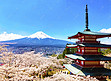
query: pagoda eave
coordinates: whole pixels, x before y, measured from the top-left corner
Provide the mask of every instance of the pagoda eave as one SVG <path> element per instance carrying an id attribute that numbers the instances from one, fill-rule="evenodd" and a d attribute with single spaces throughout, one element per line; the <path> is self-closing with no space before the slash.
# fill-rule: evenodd
<path id="1" fill-rule="evenodd" d="M 79 56 L 76 54 L 65 54 L 65 57 L 68 58 L 72 59 L 73 60 L 80 59 L 78 60 L 85 61 L 85 60 L 88 61 L 86 60 L 92 61 L 90 60 L 95 61 L 111 61 L 111 57 L 108 57 L 100 55 L 79 55 Z"/>
<path id="2" fill-rule="evenodd" d="M 90 48 L 94 47 L 99 48 L 111 48 L 111 45 L 101 44 L 89 44 L 83 43 L 83 44 L 71 45 L 67 45 L 66 48 L 73 48 L 82 47 L 86 47 Z"/>
<path id="3" fill-rule="evenodd" d="M 111 47 L 95 47 L 98 48 L 111 48 Z M 65 47 L 68 48 L 78 48 L 76 47 Z M 91 48 L 93 47 L 89 47 L 87 46 L 85 47 Z M 81 45 L 81 47 L 82 47 L 82 46 Z M 84 46 L 83 45 L 83 47 L 84 47 Z"/>
<path id="4" fill-rule="evenodd" d="M 101 33 L 97 32 L 93 32 L 89 31 L 90 32 L 78 32 L 76 35 L 68 37 L 68 39 L 77 39 L 82 36 L 96 36 L 96 38 L 102 38 L 107 37 L 111 37 L 111 34 Z"/>
<path id="5" fill-rule="evenodd" d="M 74 64 L 63 64 L 64 67 L 69 70 L 72 74 L 76 74 L 82 76 L 88 76 L 86 75 L 95 76 L 111 76 L 111 70 L 103 68 L 83 68 Z"/>

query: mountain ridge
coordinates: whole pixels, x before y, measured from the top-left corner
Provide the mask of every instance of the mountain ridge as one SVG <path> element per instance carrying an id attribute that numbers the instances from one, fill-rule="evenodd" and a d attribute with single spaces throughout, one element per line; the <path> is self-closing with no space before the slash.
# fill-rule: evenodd
<path id="1" fill-rule="evenodd" d="M 40 45 L 38 46 L 42 45 L 40 46 L 47 45 L 53 45 L 51 46 L 55 45 L 53 46 L 63 45 L 64 46 L 68 43 L 73 43 L 68 41 L 57 39 L 56 39 L 40 31 L 41 32 L 36 32 L 36 33 L 29 36 L 27 36 L 23 38 L 13 40 L 1 41 L 0 43 L 2 44 L 6 44 L 13 45 L 11 44 L 20 45 Z"/>

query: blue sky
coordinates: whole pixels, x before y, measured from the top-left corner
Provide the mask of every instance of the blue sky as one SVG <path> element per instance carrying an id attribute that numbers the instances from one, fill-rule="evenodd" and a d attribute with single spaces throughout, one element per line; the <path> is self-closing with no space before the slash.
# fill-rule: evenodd
<path id="1" fill-rule="evenodd" d="M 67 39 L 68 36 L 73 35 L 80 31 L 83 31 L 85 28 L 85 5 L 88 4 L 89 22 L 89 28 L 93 31 L 99 31 L 102 29 L 107 29 L 111 28 L 111 0 L 71 0 L 0 0 L 0 31 L 1 33 L 5 32 L 18 34 L 26 36 L 30 35 L 38 31 L 42 31 L 50 36 L 55 37 L 53 38 Z"/>

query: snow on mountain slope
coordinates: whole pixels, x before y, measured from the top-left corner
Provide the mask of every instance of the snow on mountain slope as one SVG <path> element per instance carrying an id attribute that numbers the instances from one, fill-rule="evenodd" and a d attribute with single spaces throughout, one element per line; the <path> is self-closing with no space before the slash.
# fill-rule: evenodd
<path id="1" fill-rule="evenodd" d="M 47 35 L 41 31 L 37 32 L 27 37 L 30 38 L 38 38 L 39 39 L 50 38 L 55 39 L 52 37 Z"/>

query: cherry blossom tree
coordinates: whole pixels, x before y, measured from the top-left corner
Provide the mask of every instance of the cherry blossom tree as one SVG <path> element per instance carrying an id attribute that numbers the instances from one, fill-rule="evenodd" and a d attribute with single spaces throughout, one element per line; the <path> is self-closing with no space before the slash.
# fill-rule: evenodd
<path id="1" fill-rule="evenodd" d="M 23 54 L 13 54 L 13 53 L 8 51 L 5 47 L 6 46 L 2 46 L 0 47 L 1 57 L 2 55 L 1 59 L 3 60 L 4 65 L 0 66 L 0 80 L 5 81 L 29 81 L 27 80 L 36 81 L 79 81 L 85 79 L 83 80 L 92 81 L 90 80 L 95 81 L 96 81 L 98 80 L 89 76 L 85 77 L 82 77 L 74 75 L 73 76 L 68 74 L 64 74 L 58 71 L 64 69 L 62 65 L 62 61 L 63 62 L 67 61 L 64 59 L 57 59 L 57 57 L 43 57 L 42 54 L 34 54 L 33 50 L 32 52 L 26 52 Z"/>

